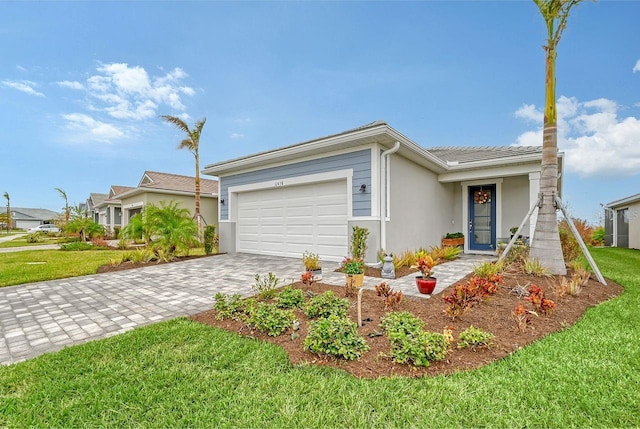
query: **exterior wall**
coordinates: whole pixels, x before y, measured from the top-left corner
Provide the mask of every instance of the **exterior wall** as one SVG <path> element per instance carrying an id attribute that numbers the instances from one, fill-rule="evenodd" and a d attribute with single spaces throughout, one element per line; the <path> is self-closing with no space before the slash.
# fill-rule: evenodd
<path id="1" fill-rule="evenodd" d="M 640 249 L 640 201 L 629 205 L 629 248 Z"/>
<path id="2" fill-rule="evenodd" d="M 530 203 L 529 180 L 529 176 L 515 176 L 513 177 L 504 177 L 502 184 L 502 229 L 496 232 L 498 241 L 508 242 L 510 238 L 510 228 L 519 226 L 529 210 L 532 203 Z M 525 236 L 529 235 L 531 222 L 526 223 L 522 234 Z"/>
<path id="3" fill-rule="evenodd" d="M 372 188 L 371 177 L 371 149 L 363 149 L 357 151 L 310 160 L 233 175 L 220 177 L 219 184 L 220 188 L 219 199 L 229 202 L 228 187 L 273 181 L 280 179 L 309 175 L 347 169 L 353 169 L 352 184 L 352 216 L 371 216 L 371 192 L 359 192 L 361 184 L 365 184 L 368 190 Z M 220 204 L 220 220 L 229 220 L 228 204 Z"/>
<path id="4" fill-rule="evenodd" d="M 12 219 L 16 229 L 26 229 L 36 227 L 43 223 L 42 221 L 38 220 L 18 220 Z"/>
<path id="5" fill-rule="evenodd" d="M 195 196 L 179 195 L 145 192 L 120 200 L 125 213 L 123 217 L 123 227 L 129 222 L 129 208 L 139 208 L 149 204 L 159 205 L 161 201 L 167 203 L 171 201 L 178 203 L 180 208 L 187 208 L 192 215 L 195 210 Z M 207 197 L 201 196 L 200 203 L 200 211 L 207 225 L 218 225 L 218 209 L 217 198 Z"/>
<path id="6" fill-rule="evenodd" d="M 405 250 L 440 245 L 443 235 L 452 231 L 452 227 L 461 216 L 455 212 L 456 203 L 453 198 L 455 194 L 453 183 L 440 183 L 436 174 L 424 168 L 401 156 L 395 154 L 390 156 L 390 210 L 386 230 L 386 251 L 397 253 Z"/>

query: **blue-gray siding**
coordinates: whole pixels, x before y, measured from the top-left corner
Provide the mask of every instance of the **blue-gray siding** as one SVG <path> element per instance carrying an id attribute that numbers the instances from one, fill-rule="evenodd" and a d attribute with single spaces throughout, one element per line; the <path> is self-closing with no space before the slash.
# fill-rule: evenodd
<path id="1" fill-rule="evenodd" d="M 371 216 L 371 155 L 370 148 L 344 154 L 306 161 L 234 175 L 220 177 L 220 199 L 228 200 L 228 188 L 232 187 L 281 179 L 353 168 L 352 195 L 353 216 Z M 220 205 L 220 220 L 228 220 L 228 204 Z M 362 184 L 366 184 L 366 192 L 359 192 Z"/>

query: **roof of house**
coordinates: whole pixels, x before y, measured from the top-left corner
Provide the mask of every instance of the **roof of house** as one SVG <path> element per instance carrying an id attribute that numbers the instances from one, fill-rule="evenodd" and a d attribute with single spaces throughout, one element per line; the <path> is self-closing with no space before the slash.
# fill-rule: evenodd
<path id="1" fill-rule="evenodd" d="M 379 120 L 340 133 L 234 159 L 207 165 L 204 170 L 205 174 L 220 176 L 237 173 L 241 171 L 255 169 L 269 163 L 280 162 L 292 162 L 303 156 L 314 156 L 333 151 L 348 149 L 362 145 L 377 144 L 384 150 L 393 148 L 399 143 L 398 153 L 438 174 L 463 170 L 467 170 L 519 163 L 541 162 L 543 148 L 532 146 L 461 147 L 440 147 L 426 148 L 414 142 L 384 122 Z"/>
<path id="2" fill-rule="evenodd" d="M 31 208 L 11 207 L 12 217 L 17 220 L 48 220 L 57 218 L 59 215 L 59 213 L 46 209 L 38 208 Z"/>
<path id="3" fill-rule="evenodd" d="M 195 192 L 195 177 L 165 173 L 153 171 L 146 171 L 137 188 L 144 188 L 186 192 Z M 218 194 L 218 180 L 200 178 L 200 190 L 202 194 Z"/>
<path id="4" fill-rule="evenodd" d="M 542 146 L 474 146 L 458 147 L 450 146 L 448 147 L 433 147 L 427 149 L 430 153 L 447 163 L 449 165 L 456 165 L 471 162 L 482 161 L 501 158 L 519 157 L 523 155 L 536 154 L 542 154 Z"/>
<path id="5" fill-rule="evenodd" d="M 640 192 L 639 194 L 631 195 L 631 196 L 616 200 L 606 204 L 606 207 L 617 207 L 634 203 L 640 201 Z"/>
<path id="6" fill-rule="evenodd" d="M 90 193 L 90 198 L 92 201 L 94 206 L 102 202 L 108 198 L 109 196 L 108 194 L 100 193 Z"/>

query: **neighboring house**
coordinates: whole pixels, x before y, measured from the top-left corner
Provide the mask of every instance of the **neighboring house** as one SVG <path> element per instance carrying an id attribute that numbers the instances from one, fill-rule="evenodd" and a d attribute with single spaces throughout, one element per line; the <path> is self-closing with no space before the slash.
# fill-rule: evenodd
<path id="1" fill-rule="evenodd" d="M 118 194 L 122 209 L 123 216 L 122 225 L 127 225 L 130 218 L 141 211 L 143 207 L 149 204 L 169 203 L 171 201 L 177 202 L 180 208 L 187 208 L 193 216 L 195 209 L 195 177 L 171 174 L 152 171 L 145 171 L 137 187 Z M 206 224 L 218 225 L 218 180 L 200 179 L 200 212 Z"/>
<path id="2" fill-rule="evenodd" d="M 305 250 L 319 253 L 325 260 L 339 260 L 348 254 L 352 225 L 366 227 L 369 231 L 367 262 L 376 263 L 379 249 L 396 253 L 409 249 L 439 245 L 446 232 L 463 232 L 465 236 L 465 252 L 494 253 L 499 241 L 506 241 L 510 235 L 509 229 L 520 224 L 538 196 L 542 153 L 541 147 L 455 147 L 427 149 L 418 145 L 381 120 L 350 131 L 281 148 L 206 166 L 203 173 L 219 177 L 219 222 L 221 251 L 300 257 Z M 526 227 L 531 236 L 535 225 L 535 215 Z M 563 167 L 563 157 L 559 156 L 559 173 Z"/>
<path id="3" fill-rule="evenodd" d="M 53 224 L 60 215 L 61 214 L 47 209 L 42 209 L 11 207 L 11 220 L 16 229 L 28 229 L 43 224 Z"/>
<path id="4" fill-rule="evenodd" d="M 121 202 L 118 195 L 135 188 L 131 187 L 112 185 L 106 199 L 94 205 L 94 212 L 98 212 L 98 223 L 106 228 L 110 232 L 114 232 L 116 227 L 122 227 L 122 213 Z"/>
<path id="5" fill-rule="evenodd" d="M 640 249 L 640 194 L 636 194 L 631 196 L 611 202 L 605 205 L 605 245 L 619 247 Z"/>
<path id="6" fill-rule="evenodd" d="M 98 193 L 91 193 L 89 197 L 86 201 L 86 208 L 88 216 L 96 222 L 99 222 L 99 212 L 95 207 L 99 204 L 106 200 L 109 196 L 108 194 Z"/>

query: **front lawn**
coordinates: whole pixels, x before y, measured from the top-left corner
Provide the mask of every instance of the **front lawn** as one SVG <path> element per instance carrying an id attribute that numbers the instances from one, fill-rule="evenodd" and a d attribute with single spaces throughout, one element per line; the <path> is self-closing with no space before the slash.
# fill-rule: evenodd
<path id="1" fill-rule="evenodd" d="M 431 378 L 391 378 L 372 380 L 359 379 L 332 368 L 290 365 L 283 350 L 273 345 L 245 338 L 183 318 L 138 329 L 123 335 L 70 348 L 22 363 L 0 368 L 0 426 L 17 427 L 35 426 L 56 427 L 100 426 L 187 427 L 609 427 L 637 427 L 640 423 L 640 372 L 638 366 L 640 359 L 640 252 L 621 249 L 594 249 L 593 254 L 604 274 L 626 287 L 623 295 L 587 311 L 583 319 L 571 328 L 548 337 L 499 361 L 478 370 Z"/>
<path id="2" fill-rule="evenodd" d="M 60 238 L 56 237 L 43 237 L 43 241 L 39 242 L 32 243 L 28 242 L 25 236 L 19 236 L 10 241 L 0 242 L 0 248 L 4 248 L 23 247 L 44 245 L 53 244 L 57 244 Z"/>
<path id="3" fill-rule="evenodd" d="M 95 274 L 98 267 L 108 263 L 113 259 L 120 260 L 123 251 L 119 250 L 64 251 L 58 250 L 29 250 L 17 252 L 0 253 L 0 287 L 5 286 L 64 278 L 91 274 Z"/>

